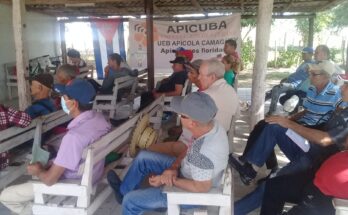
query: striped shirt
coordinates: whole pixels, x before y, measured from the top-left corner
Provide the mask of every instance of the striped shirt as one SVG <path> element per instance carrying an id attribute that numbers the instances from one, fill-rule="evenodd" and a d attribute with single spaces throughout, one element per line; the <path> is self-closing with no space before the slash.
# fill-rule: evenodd
<path id="1" fill-rule="evenodd" d="M 302 123 L 309 125 L 315 125 L 320 124 L 326 122 L 331 114 L 327 113 L 334 111 L 339 105 L 342 101 L 341 93 L 339 87 L 335 85 L 330 81 L 323 90 L 319 94 L 316 88 L 312 85 L 308 88 L 306 100 L 302 103 L 307 112 L 298 122 Z"/>

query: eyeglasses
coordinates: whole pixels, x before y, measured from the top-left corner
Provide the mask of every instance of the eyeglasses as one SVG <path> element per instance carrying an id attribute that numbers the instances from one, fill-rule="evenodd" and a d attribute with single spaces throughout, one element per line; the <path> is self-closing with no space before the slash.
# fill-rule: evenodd
<path id="1" fill-rule="evenodd" d="M 309 75 L 314 77 L 317 76 L 322 75 L 322 73 L 316 73 L 310 72 Z"/>

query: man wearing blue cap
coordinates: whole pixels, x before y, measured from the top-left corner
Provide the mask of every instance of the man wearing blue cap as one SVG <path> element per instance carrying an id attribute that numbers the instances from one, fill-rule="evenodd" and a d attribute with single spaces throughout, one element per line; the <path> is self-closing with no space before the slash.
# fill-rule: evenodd
<path id="1" fill-rule="evenodd" d="M 273 115 L 276 111 L 278 100 L 280 95 L 288 91 L 296 89 L 301 86 L 302 82 L 308 79 L 308 64 L 311 64 L 315 62 L 312 59 L 314 51 L 312 47 L 307 47 L 302 50 L 302 56 L 303 62 L 296 70 L 293 74 L 289 75 L 285 81 L 280 84 L 273 87 L 272 90 L 266 93 L 266 100 L 271 99 L 271 102 L 269 110 L 267 114 L 268 115 Z"/>
<path id="2" fill-rule="evenodd" d="M 207 192 L 213 187 L 218 186 L 223 172 L 227 165 L 227 159 L 229 148 L 226 132 L 223 127 L 213 120 L 217 111 L 217 107 L 210 96 L 202 92 L 195 92 L 183 97 L 174 97 L 171 103 L 172 109 L 180 115 L 182 126 L 192 132 L 193 138 L 191 142 L 186 145 L 180 142 L 176 143 L 183 146 L 181 152 L 176 152 L 178 156 L 170 156 L 165 154 L 143 150 L 136 157 L 128 171 L 123 181 L 121 181 L 114 171 L 109 171 L 107 176 L 109 184 L 113 189 L 117 200 L 122 206 L 122 215 L 134 215 L 143 214 L 143 212 L 160 208 L 167 208 L 167 198 L 166 194 L 162 192 L 163 185 L 174 186 L 192 192 Z M 138 189 L 142 181 L 149 176 L 149 180 L 150 188 L 142 189 Z M 176 154 L 173 150 L 171 154 Z M 173 148 L 168 148 L 169 151 Z"/>
<path id="3" fill-rule="evenodd" d="M 28 165 L 27 169 L 29 174 L 37 177 L 40 181 L 49 186 L 57 183 L 59 179 L 79 179 L 78 168 L 82 158 L 83 150 L 110 130 L 111 126 L 105 119 L 103 115 L 92 110 L 93 101 L 96 93 L 92 85 L 85 80 L 79 79 L 75 79 L 67 85 L 55 85 L 56 91 L 62 94 L 61 102 L 63 110 L 73 118 L 67 127 L 68 131 L 63 138 L 56 157 L 51 166 L 44 167 L 41 163 L 35 163 Z M 0 201 L 13 212 L 20 214 L 31 214 L 31 202 L 34 198 L 33 187 L 31 181 L 27 183 L 11 186 L 3 190 L 0 196 Z M 93 169 L 93 182 L 101 178 L 104 168 L 104 161 L 100 161 Z"/>

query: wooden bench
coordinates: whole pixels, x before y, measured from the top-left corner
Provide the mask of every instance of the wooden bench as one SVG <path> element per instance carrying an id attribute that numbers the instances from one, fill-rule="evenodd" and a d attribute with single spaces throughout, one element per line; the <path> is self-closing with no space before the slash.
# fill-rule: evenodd
<path id="1" fill-rule="evenodd" d="M 336 215 L 348 215 L 348 201 L 347 199 L 343 199 L 335 198 L 331 201 L 333 201 L 333 204 L 336 210 Z"/>
<path id="2" fill-rule="evenodd" d="M 57 126 L 69 121 L 72 118 L 66 114 L 62 111 L 58 111 L 48 115 L 40 117 L 32 121 L 30 125 L 24 128 L 14 127 L 9 128 L 0 132 L 0 152 L 4 152 L 9 150 L 26 142 L 33 139 L 36 125 L 39 120 L 43 121 L 42 131 L 46 132 Z M 26 172 L 26 164 L 28 152 L 21 154 L 17 154 L 10 160 L 14 160 L 21 165 L 14 166 L 10 166 L 0 172 L 0 189 L 2 189 L 17 178 L 22 175 Z"/>
<path id="3" fill-rule="evenodd" d="M 233 187 L 231 170 L 228 166 L 224 172 L 221 182 L 220 186 L 216 188 L 212 188 L 209 192 L 205 193 L 196 193 L 185 191 L 176 187 L 165 187 L 164 191 L 167 195 L 168 215 L 180 215 L 180 205 L 190 205 L 215 206 L 219 206 L 219 215 L 233 215 L 233 200 L 232 185 Z M 199 214 L 207 214 L 207 211 L 200 211 Z"/>
<path id="4" fill-rule="evenodd" d="M 136 77 L 127 76 L 115 79 L 114 83 L 113 94 L 107 95 L 102 95 L 104 94 L 97 95 L 94 101 L 93 105 L 93 109 L 97 110 L 98 111 L 109 111 L 109 116 L 110 118 L 114 118 L 116 114 L 116 110 L 122 106 L 128 104 L 126 105 L 130 105 L 131 109 L 131 116 L 133 113 L 133 106 L 135 94 L 136 86 L 137 88 L 138 81 L 137 77 Z M 120 102 L 117 101 L 117 97 L 121 89 L 131 88 L 126 98 L 122 98 Z"/>
<path id="5" fill-rule="evenodd" d="M 160 130 L 163 107 L 163 97 L 161 97 L 132 118 L 104 136 L 100 139 L 89 146 L 85 149 L 82 157 L 85 158 L 79 167 L 80 180 L 62 180 L 52 186 L 48 186 L 38 181 L 33 184 L 35 198 L 33 208 L 33 214 L 36 215 L 59 214 L 80 215 L 85 214 L 91 215 L 97 210 L 112 193 L 112 188 L 108 185 L 106 180 L 102 179 L 97 183 L 93 185 L 92 182 L 92 174 L 94 165 L 103 159 L 111 152 L 123 147 L 130 141 L 128 141 L 138 120 L 144 113 L 148 113 L 152 117 L 150 121 L 154 124 L 154 129 Z"/>

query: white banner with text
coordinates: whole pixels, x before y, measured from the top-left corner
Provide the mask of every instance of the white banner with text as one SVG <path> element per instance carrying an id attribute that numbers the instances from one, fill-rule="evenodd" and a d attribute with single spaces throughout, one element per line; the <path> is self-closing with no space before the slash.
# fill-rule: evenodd
<path id="1" fill-rule="evenodd" d="M 193 52 L 193 60 L 198 59 L 206 59 L 214 57 L 219 57 L 224 55 L 223 48 L 226 39 L 233 39 L 237 40 L 238 47 L 238 51 L 241 43 L 241 36 L 240 14 L 227 16 L 216 18 L 210 18 L 202 20 L 183 22 L 159 21 L 154 21 L 154 35 L 155 69 L 167 69 L 171 67 L 169 61 L 175 58 L 173 51 L 179 47 L 192 50 Z M 132 68 L 137 68 L 139 69 L 147 67 L 147 50 L 146 27 L 146 20 L 130 19 L 129 24 L 129 43 L 128 62 Z"/>

